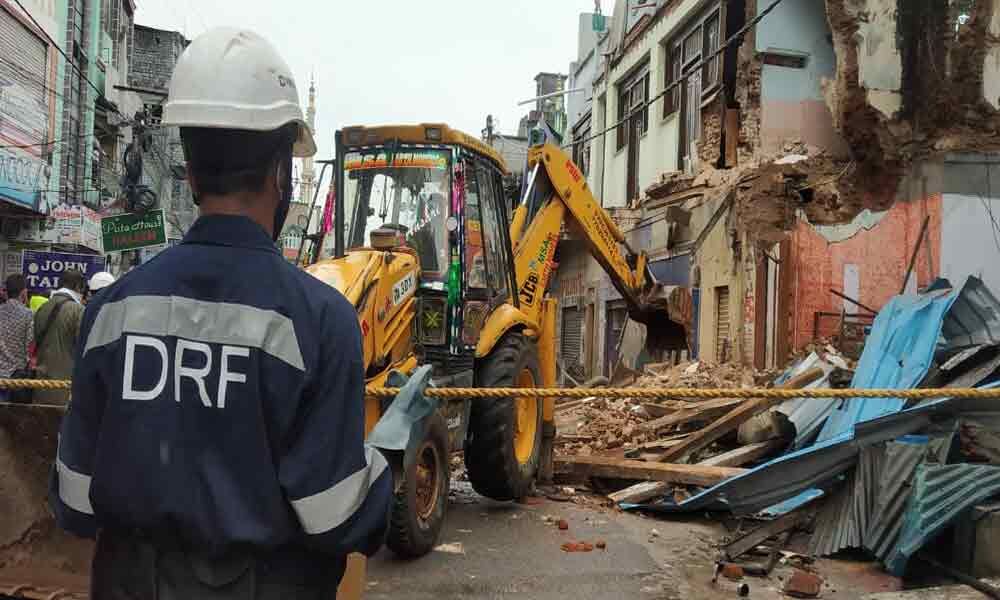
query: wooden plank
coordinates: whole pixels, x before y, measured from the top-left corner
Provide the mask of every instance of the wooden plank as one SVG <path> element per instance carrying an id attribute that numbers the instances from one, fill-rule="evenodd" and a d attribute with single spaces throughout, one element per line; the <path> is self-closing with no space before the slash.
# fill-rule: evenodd
<path id="1" fill-rule="evenodd" d="M 746 471 L 745 469 L 693 465 L 667 464 L 606 457 L 584 456 L 570 456 L 555 458 L 555 472 L 585 477 L 596 477 L 620 479 L 636 479 L 704 486 L 710 486 Z"/>
<path id="2" fill-rule="evenodd" d="M 809 518 L 811 512 L 800 507 L 793 511 L 766 523 L 738 538 L 723 547 L 723 551 L 729 560 L 733 560 L 759 545 L 766 540 L 774 536 L 792 529 Z"/>
<path id="3" fill-rule="evenodd" d="M 647 442 L 626 450 L 624 455 L 628 458 L 633 458 L 647 452 L 658 452 L 675 445 L 691 433 L 684 433 L 669 436 L 652 442 Z"/>
<path id="4" fill-rule="evenodd" d="M 642 482 L 608 495 L 608 498 L 615 503 L 639 503 L 659 497 L 663 496 L 670 487 L 670 485 L 659 482 Z"/>
<path id="5" fill-rule="evenodd" d="M 723 398 L 697 403 L 692 403 L 689 408 L 679 410 L 669 415 L 641 424 L 638 429 L 644 431 L 659 431 L 675 425 L 698 419 L 710 419 L 725 414 L 734 407 L 749 401 L 742 399 Z"/>
<path id="6" fill-rule="evenodd" d="M 671 404 L 662 404 L 644 403 L 640 406 L 653 418 L 660 418 L 672 414 L 678 410 L 678 408 Z"/>
<path id="7" fill-rule="evenodd" d="M 768 441 L 743 447 L 697 463 L 702 466 L 739 467 L 764 455 L 774 448 L 770 446 L 775 442 Z M 644 482 L 629 487 L 607 496 L 617 503 L 638 503 L 662 496 L 670 491 L 671 485 L 658 482 Z M 679 444 L 683 439 L 666 441 L 672 446 Z"/>
<path id="8" fill-rule="evenodd" d="M 584 405 L 588 403 L 596 397 L 588 397 L 582 399 L 565 402 L 556 404 L 554 409 L 556 413 L 563 412 L 579 406 Z"/>
<path id="9" fill-rule="evenodd" d="M 728 433 L 736 429 L 743 423 L 758 414 L 784 401 L 762 398 L 745 402 L 711 424 L 685 439 L 683 443 L 676 445 L 665 451 L 660 460 L 664 462 L 674 462 L 683 457 L 704 448 Z M 795 389 L 800 388 L 822 377 L 824 373 L 822 369 L 815 367 L 779 386 L 783 389 Z"/>
<path id="10" fill-rule="evenodd" d="M 735 167 L 737 163 L 738 157 L 739 121 L 739 109 L 727 108 L 725 111 L 725 149 L 724 154 L 726 167 Z"/>
<path id="11" fill-rule="evenodd" d="M 775 439 L 748 445 L 737 448 L 710 458 L 698 462 L 699 465 L 732 467 L 741 466 L 759 459 L 771 453 L 780 449 L 789 443 L 785 440 Z"/>

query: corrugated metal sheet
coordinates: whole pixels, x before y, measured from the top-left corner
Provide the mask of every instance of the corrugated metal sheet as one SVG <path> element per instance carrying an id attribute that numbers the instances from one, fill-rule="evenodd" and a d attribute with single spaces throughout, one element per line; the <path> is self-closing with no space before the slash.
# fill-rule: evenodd
<path id="1" fill-rule="evenodd" d="M 919 465 L 916 469 L 911 497 L 906 507 L 898 542 L 885 561 L 886 568 L 897 577 L 902 575 L 910 558 L 928 541 L 934 537 L 963 511 L 987 499 L 1000 493 L 1000 467 L 984 465 L 963 464 L 937 466 Z"/>
<path id="2" fill-rule="evenodd" d="M 994 345 L 1000 343 L 1000 302 L 978 277 L 969 277 L 962 287 L 962 291 L 951 310 L 949 310 L 943 322 L 941 349 L 954 349 L 984 344 Z"/>
<path id="3" fill-rule="evenodd" d="M 846 485 L 841 486 L 835 495 L 830 498 L 818 515 L 814 533 L 810 540 L 810 552 L 815 555 L 826 556 L 848 548 L 860 548 L 872 517 L 876 503 L 877 484 L 884 454 L 884 444 L 876 444 L 862 450 L 857 466 L 849 475 Z"/>
<path id="4" fill-rule="evenodd" d="M 900 399 L 886 398 L 853 402 L 845 401 L 832 412 L 814 445 L 784 455 L 706 490 L 678 504 L 643 505 L 645 509 L 672 512 L 707 509 L 728 510 L 738 514 L 752 513 L 786 500 L 846 472 L 856 463 L 860 449 L 881 441 L 889 441 L 929 425 L 931 417 L 942 412 L 952 414 L 984 412 L 987 419 L 996 418 L 1000 403 L 942 400 L 905 410 Z M 876 320 L 852 382 L 853 388 L 886 388 L 903 389 L 915 387 L 924 379 L 933 360 L 949 309 L 960 299 L 964 311 L 973 305 L 990 332 L 993 315 L 1000 315 L 1000 303 L 985 288 L 980 280 L 971 276 L 959 290 L 937 289 L 920 296 L 897 296 L 885 307 Z M 969 334 L 971 346 L 984 336 Z M 949 333 L 956 331 L 953 322 L 949 327 Z"/>
<path id="5" fill-rule="evenodd" d="M 927 451 L 927 442 L 914 435 L 909 440 L 884 444 L 882 451 L 879 479 L 876 483 L 876 500 L 872 518 L 864 536 L 864 546 L 882 561 L 896 543 L 902 523 L 902 516 L 909 493 L 911 479 L 914 471 L 924 458 Z"/>
<path id="6" fill-rule="evenodd" d="M 786 415 L 796 428 L 796 436 L 791 448 L 798 449 L 804 447 L 813 441 L 830 414 L 841 401 L 837 399 L 804 399 L 799 398 L 785 401 L 776 409 Z M 829 376 L 835 367 L 847 368 L 846 363 L 833 364 L 822 359 L 817 353 L 813 352 L 785 373 L 774 383 L 777 385 L 814 367 L 820 367 L 824 372 L 824 377 L 806 386 L 805 389 L 816 388 L 825 388 L 829 386 Z M 831 356 L 829 360 L 837 360 L 837 357 Z"/>
<path id="7" fill-rule="evenodd" d="M 880 311 L 874 323 L 852 381 L 851 388 L 881 388 L 904 389 L 916 387 L 924 378 L 932 364 L 945 315 L 963 290 L 939 291 L 919 296 L 896 296 Z M 899 411 L 905 404 L 903 400 L 896 398 L 883 398 L 875 400 L 842 401 L 831 414 L 818 437 L 818 441 L 829 440 L 850 431 L 853 424 Z"/>
<path id="8" fill-rule="evenodd" d="M 850 434 L 784 455 L 745 473 L 727 480 L 692 497 L 679 504 L 674 504 L 668 498 L 663 504 L 621 505 L 626 509 L 640 508 L 654 512 L 670 513 L 703 510 L 727 510 L 740 515 L 758 512 L 790 499 L 803 492 L 813 493 L 813 488 L 846 472 L 856 463 L 859 450 L 876 443 L 894 440 L 908 434 L 924 429 L 943 417 L 961 415 L 975 415 L 977 420 L 988 419 L 1000 419 L 1000 404 L 992 400 L 960 400 L 945 399 L 857 424 Z M 984 387 L 1000 387 L 1000 383 Z"/>

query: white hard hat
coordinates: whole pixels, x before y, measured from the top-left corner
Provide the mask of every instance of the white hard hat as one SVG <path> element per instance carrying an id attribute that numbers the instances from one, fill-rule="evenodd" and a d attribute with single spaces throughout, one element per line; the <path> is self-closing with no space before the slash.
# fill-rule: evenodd
<path id="1" fill-rule="evenodd" d="M 221 26 L 198 36 L 181 55 L 174 69 L 163 114 L 162 124 L 170 126 L 231 129 L 257 131 L 272 131 L 290 123 L 299 124 L 299 134 L 293 149 L 295 157 L 314 156 L 316 148 L 312 133 L 304 119 L 294 78 L 287 64 L 269 42 L 252 31 Z"/>
<path id="2" fill-rule="evenodd" d="M 114 276 L 105 271 L 101 271 L 94 274 L 90 279 L 88 284 L 90 291 L 95 292 L 108 286 L 115 282 Z"/>

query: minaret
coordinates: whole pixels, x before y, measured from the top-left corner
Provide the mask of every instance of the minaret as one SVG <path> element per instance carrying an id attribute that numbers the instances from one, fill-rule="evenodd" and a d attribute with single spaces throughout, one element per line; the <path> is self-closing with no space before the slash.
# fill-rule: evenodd
<path id="1" fill-rule="evenodd" d="M 303 167 L 299 201 L 305 204 L 311 205 L 315 188 L 315 175 L 313 157 L 307 157 L 302 160 Z M 316 93 L 314 77 L 311 76 L 309 92 L 309 99 L 306 117 L 307 124 L 316 136 L 315 123 L 315 101 Z"/>

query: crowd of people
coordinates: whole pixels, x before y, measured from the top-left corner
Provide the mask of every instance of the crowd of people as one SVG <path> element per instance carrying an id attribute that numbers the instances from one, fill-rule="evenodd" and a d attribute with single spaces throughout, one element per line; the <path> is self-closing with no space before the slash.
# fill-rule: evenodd
<path id="1" fill-rule="evenodd" d="M 25 276 L 18 274 L 9 275 L 5 280 L 3 302 L 0 306 L 0 378 L 34 378 L 68 380 L 72 375 L 75 348 L 85 305 L 92 297 L 116 281 L 111 274 L 103 271 L 95 274 L 88 281 L 81 272 L 70 270 L 62 275 L 60 282 L 61 287 L 50 294 L 33 293 L 27 288 Z M 10 401 L 67 404 L 69 395 L 67 391 L 51 390 L 23 393 L 0 390 L 0 401 Z"/>

